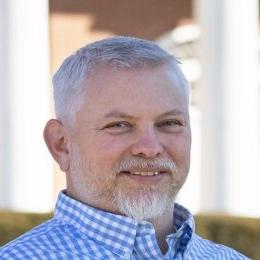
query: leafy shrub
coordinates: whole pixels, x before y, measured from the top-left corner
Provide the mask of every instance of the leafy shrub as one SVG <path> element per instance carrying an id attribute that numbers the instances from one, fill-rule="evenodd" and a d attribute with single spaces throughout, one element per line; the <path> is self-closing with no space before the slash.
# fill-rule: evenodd
<path id="1" fill-rule="evenodd" d="M 0 246 L 15 238 L 20 235 L 29 230 L 35 226 L 52 217 L 52 213 L 46 214 L 25 213 L 3 212 L 4 211 L 0 212 Z"/>
<path id="2" fill-rule="evenodd" d="M 223 244 L 231 247 L 237 250 L 255 260 L 260 259 L 260 219 L 248 218 L 237 217 L 218 215 L 201 215 L 196 217 L 196 225 L 197 233 L 204 237 L 217 243 Z"/>

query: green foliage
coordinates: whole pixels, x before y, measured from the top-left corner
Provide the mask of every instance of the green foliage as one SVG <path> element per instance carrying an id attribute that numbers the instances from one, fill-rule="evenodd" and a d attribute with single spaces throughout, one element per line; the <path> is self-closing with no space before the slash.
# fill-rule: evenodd
<path id="1" fill-rule="evenodd" d="M 253 259 L 260 259 L 260 219 L 246 218 L 216 215 L 200 215 L 195 217 L 196 221 L 196 232 L 203 237 L 218 243 L 224 244 L 238 250 L 239 251 Z M 7 212 L 0 212 L 0 246 L 15 238 L 31 228 L 52 217 L 52 213 L 46 214 L 20 213 Z"/>
<path id="2" fill-rule="evenodd" d="M 27 213 L 23 213 L 5 212 L 1 211 L 3 212 L 0 212 L 0 246 L 15 238 L 20 235 L 29 230 L 35 226 L 41 223 L 49 218 L 51 218 L 52 214 L 43 214 Z"/>
<path id="3" fill-rule="evenodd" d="M 237 217 L 218 215 L 201 215 L 196 217 L 196 225 L 197 233 L 203 237 L 218 243 L 226 245 L 235 249 L 255 260 L 260 259 L 260 219 L 248 218 Z"/>

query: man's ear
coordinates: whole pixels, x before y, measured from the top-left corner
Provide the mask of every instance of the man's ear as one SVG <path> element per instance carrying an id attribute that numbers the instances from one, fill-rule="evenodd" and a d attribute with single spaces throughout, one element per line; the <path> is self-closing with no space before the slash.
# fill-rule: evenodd
<path id="1" fill-rule="evenodd" d="M 61 170 L 65 172 L 69 169 L 69 155 L 67 139 L 67 136 L 63 123 L 55 119 L 52 119 L 47 122 L 43 134 L 45 142 L 49 150 L 49 151 L 55 160 L 59 165 Z"/>

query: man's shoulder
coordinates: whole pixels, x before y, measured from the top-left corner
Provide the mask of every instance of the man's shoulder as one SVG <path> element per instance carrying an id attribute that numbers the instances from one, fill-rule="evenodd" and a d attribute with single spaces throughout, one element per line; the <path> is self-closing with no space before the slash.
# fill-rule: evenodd
<path id="1" fill-rule="evenodd" d="M 233 260 L 243 260 L 250 259 L 234 249 L 224 245 L 216 243 L 213 242 L 204 238 L 203 238 L 196 234 L 194 234 L 192 247 L 189 249 L 193 252 L 189 252 L 192 254 L 200 255 L 200 259 L 210 259 L 215 260 L 220 259 L 220 260 L 224 259 Z"/>
<path id="2" fill-rule="evenodd" d="M 33 256 L 38 256 L 41 258 L 51 247 L 52 241 L 51 243 L 51 238 L 54 234 L 58 232 L 61 226 L 56 220 L 52 218 L 35 227 L 31 230 L 25 233 L 19 237 L 11 241 L 5 245 L 0 248 L 0 259 L 29 259 Z"/>
<path id="3" fill-rule="evenodd" d="M 32 229 L 23 235 L 8 243 L 2 247 L 0 247 L 0 259 L 6 259 L 10 260 L 21 259 L 27 260 L 32 259 L 83 259 L 85 260 L 92 259 L 113 259 L 113 255 L 105 248 L 104 248 L 86 234 L 81 233 L 77 228 L 69 224 L 53 218 Z"/>

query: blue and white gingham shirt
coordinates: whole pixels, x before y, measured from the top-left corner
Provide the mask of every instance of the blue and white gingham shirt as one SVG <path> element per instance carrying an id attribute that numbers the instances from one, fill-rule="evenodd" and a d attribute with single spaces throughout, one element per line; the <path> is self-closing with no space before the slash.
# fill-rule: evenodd
<path id="1" fill-rule="evenodd" d="M 92 259 L 107 259 L 186 259 L 193 260 L 197 259 L 202 260 L 249 259 L 236 251 L 222 245 L 215 244 L 198 236 L 194 232 L 194 221 L 192 215 L 184 208 L 176 203 L 174 210 L 174 225 L 176 232 L 167 236 L 166 240 L 169 247 L 167 254 L 163 255 L 160 250 L 156 240 L 155 231 L 151 223 L 147 222 L 143 222 L 139 223 L 130 218 L 105 212 L 101 210 L 93 208 L 69 197 L 64 192 L 60 192 L 56 206 L 54 217 L 1 248 L 0 249 L 0 259 Z"/>

